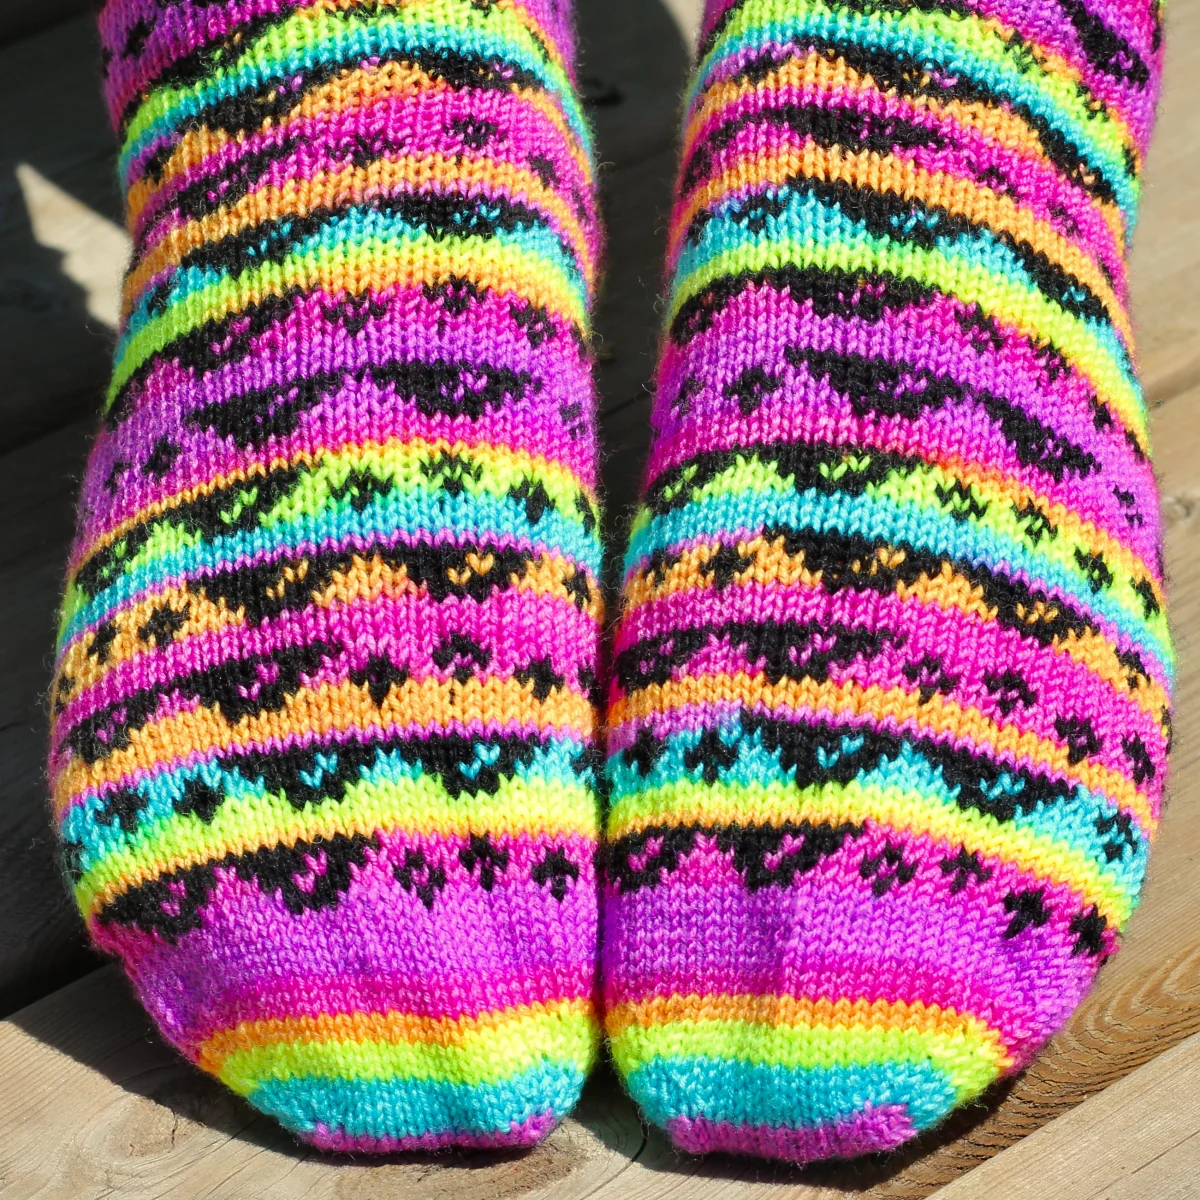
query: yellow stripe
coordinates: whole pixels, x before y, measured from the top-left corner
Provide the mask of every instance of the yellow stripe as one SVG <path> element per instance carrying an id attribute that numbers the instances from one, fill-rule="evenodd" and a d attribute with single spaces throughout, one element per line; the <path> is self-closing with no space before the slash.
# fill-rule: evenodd
<path id="1" fill-rule="evenodd" d="M 588 1006 L 554 1011 L 525 1011 L 515 1019 L 469 1028 L 444 1041 L 411 1040 L 384 1024 L 378 1037 L 358 1036 L 267 1043 L 233 1050 L 224 1057 L 217 1074 L 231 1089 L 248 1096 L 265 1081 L 313 1078 L 365 1080 L 422 1079 L 461 1085 L 494 1085 L 521 1072 L 546 1065 L 571 1066 L 584 1074 L 594 1061 L 599 1039 L 597 1021 Z"/>
<path id="2" fill-rule="evenodd" d="M 1068 888 L 1081 897 L 1084 907 L 1093 904 L 1113 924 L 1120 928 L 1132 913 L 1133 901 L 1127 891 L 1088 854 L 1030 829 L 999 822 L 994 816 L 931 802 L 928 794 L 854 782 L 798 788 L 792 783 L 723 785 L 681 780 L 616 800 L 606 823 L 609 841 L 664 823 L 719 825 L 773 824 L 804 820 L 835 825 L 866 822 L 961 847 L 994 861 L 1001 860 Z"/>
<path id="3" fill-rule="evenodd" d="M 274 1045 L 317 1044 L 328 1042 L 402 1042 L 433 1047 L 462 1048 L 472 1040 L 538 1020 L 590 1017 L 593 1007 L 589 1000 L 571 999 L 508 1007 L 460 1017 L 435 1017 L 409 1012 L 339 1012 L 241 1022 L 232 1028 L 220 1030 L 198 1046 L 196 1064 L 216 1075 L 229 1055 Z"/>
<path id="4" fill-rule="evenodd" d="M 91 916 L 124 892 L 161 876 L 268 846 L 294 846 L 297 842 L 360 835 L 367 837 L 398 830 L 414 836 L 466 837 L 484 833 L 507 838 L 522 836 L 581 837 L 594 841 L 599 835 L 599 812 L 595 794 L 586 783 L 512 776 L 502 780 L 494 795 L 480 792 L 470 798 L 450 797 L 436 775 L 425 774 L 383 781 L 364 780 L 347 786 L 344 797 L 298 810 L 276 792 L 218 806 L 211 822 L 202 825 L 196 817 L 173 817 L 139 844 L 113 849 L 88 870 L 73 890 L 77 904 L 82 913 Z"/>

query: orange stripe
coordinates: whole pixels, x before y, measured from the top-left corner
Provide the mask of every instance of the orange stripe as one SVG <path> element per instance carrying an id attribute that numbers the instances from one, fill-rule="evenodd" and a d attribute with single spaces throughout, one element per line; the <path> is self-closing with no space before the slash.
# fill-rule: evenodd
<path id="1" fill-rule="evenodd" d="M 861 74 L 842 60 L 833 63 L 816 51 L 803 57 L 789 58 L 785 64 L 753 83 L 718 82 L 705 92 L 703 102 L 688 121 L 684 139 L 683 160 L 687 162 L 708 121 L 724 109 L 754 94 L 766 95 L 787 86 L 808 94 L 846 92 L 859 93 L 861 104 L 874 101 L 887 111 L 915 118 L 924 112 L 964 129 L 975 129 L 993 143 L 1037 161 L 1047 172 L 1059 173 L 1045 154 L 1039 136 L 1024 120 L 1007 110 L 979 102 L 968 103 L 956 100 L 942 103 L 925 96 L 909 101 L 880 90 L 871 76 Z M 1105 202 L 1088 195 L 1088 203 L 1101 214 L 1109 230 L 1117 255 L 1124 255 L 1125 233 L 1120 208 L 1115 202 Z"/>
<path id="2" fill-rule="evenodd" d="M 917 1001 L 813 998 L 779 994 L 718 994 L 658 995 L 644 1001 L 618 1004 L 605 1011 L 605 1030 L 610 1037 L 617 1037 L 631 1027 L 646 1028 L 683 1021 L 734 1021 L 773 1026 L 845 1028 L 850 1029 L 908 1029 L 923 1033 L 962 1034 L 987 1041 L 1000 1049 L 1002 1037 L 977 1016 Z"/>
<path id="3" fill-rule="evenodd" d="M 402 96 L 416 104 L 455 92 L 447 83 L 408 63 L 388 62 L 375 67 L 356 68 L 304 94 L 294 109 L 263 126 L 278 131 L 285 140 L 291 125 L 318 118 L 328 118 L 369 109 L 387 96 Z M 127 194 L 127 225 L 134 231 L 143 210 L 164 189 L 174 188 L 176 175 L 205 163 L 226 146 L 243 139 L 204 126 L 184 133 L 155 182 L 144 176 L 132 182 Z M 590 163 L 556 105 L 544 92 L 517 90 L 523 104 L 546 119 L 555 128 L 564 148 L 574 160 L 588 189 L 593 183 Z"/>
<path id="4" fill-rule="evenodd" d="M 74 796 L 86 789 L 119 782 L 139 770 L 167 770 L 196 754 L 208 755 L 278 743 L 303 733 L 317 738 L 352 728 L 385 734 L 402 727 L 447 727 L 451 722 L 478 721 L 490 729 L 521 723 L 545 732 L 558 731 L 585 738 L 592 735 L 597 719 L 586 697 L 567 690 L 555 690 L 542 702 L 533 697 L 533 681 L 523 684 L 513 678 L 470 679 L 463 683 L 427 677 L 395 686 L 377 707 L 364 686 L 347 682 L 323 684 L 316 688 L 303 687 L 287 698 L 279 711 L 258 713 L 231 724 L 216 707 L 196 707 L 153 722 L 129 734 L 129 745 L 90 765 L 72 755 L 52 782 L 54 814 L 59 817 Z"/>
<path id="5" fill-rule="evenodd" d="M 344 207 L 411 190 L 428 193 L 432 184 L 444 185 L 436 191 L 472 195 L 495 192 L 511 195 L 551 214 L 565 232 L 578 258 L 589 288 L 593 285 L 595 266 L 581 224 L 571 207 L 553 190 L 545 187 L 535 174 L 501 161 L 432 154 L 395 159 L 379 158 L 366 167 L 350 167 L 338 172 L 319 171 L 308 179 L 290 181 L 282 187 L 267 186 L 244 196 L 236 203 L 183 226 L 170 228 L 157 244 L 144 255 L 135 271 L 126 277 L 123 289 L 122 319 L 126 318 L 147 286 L 162 272 L 176 268 L 187 254 L 206 243 L 215 242 L 268 221 L 287 216 L 303 216 L 317 210 Z"/>
<path id="6" fill-rule="evenodd" d="M 79 634 L 61 656 L 57 677 L 70 676 L 72 685 L 60 699 L 85 691 L 118 666 L 155 650 L 154 642 L 139 633 L 157 610 L 167 607 L 178 613 L 188 608 L 187 617 L 174 636 L 177 641 L 235 626 L 245 629 L 248 639 L 254 635 L 243 608 L 231 609 L 225 601 L 214 602 L 184 586 L 166 588 L 142 597 L 126 609 L 107 615 L 116 628 L 103 665 L 89 653 L 91 633 Z M 328 608 L 427 595 L 427 587 L 412 582 L 405 567 L 393 567 L 377 555 L 369 558 L 356 555 L 346 570 L 333 572 L 328 585 L 311 596 L 313 608 Z M 538 557 L 512 588 L 519 593 L 553 596 L 566 605 L 574 605 L 574 599 L 565 591 L 563 582 L 575 568 L 563 558 Z M 283 570 L 278 584 L 303 580 L 309 567 L 305 558 Z M 603 618 L 598 588 L 593 588 L 591 598 L 583 611 L 596 623 Z M 463 600 L 485 606 L 487 601 Z"/>

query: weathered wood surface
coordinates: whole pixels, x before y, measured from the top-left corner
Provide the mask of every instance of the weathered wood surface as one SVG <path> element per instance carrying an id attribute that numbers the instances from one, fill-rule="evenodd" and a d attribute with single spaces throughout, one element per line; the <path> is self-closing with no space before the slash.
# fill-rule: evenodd
<path id="1" fill-rule="evenodd" d="M 0 1014 L 44 995 L 0 1025 L 0 1077 L 11 1082 L 0 1099 L 0 1195 L 18 1197 L 164 1196 L 461 1197 L 781 1198 L 924 1197 L 971 1170 L 946 1196 L 1034 1196 L 1033 1186 L 1065 1179 L 1043 1164 L 1094 1139 L 1077 1158 L 1091 1191 L 1047 1190 L 1046 1196 L 1185 1196 L 1198 1164 L 1195 1096 L 1200 1077 L 1195 1039 L 1164 1053 L 1200 1030 L 1200 889 L 1192 848 L 1200 843 L 1200 659 L 1200 418 L 1200 122 L 1200 0 L 1174 0 L 1168 11 L 1168 82 L 1134 256 L 1134 305 L 1165 501 L 1175 627 L 1181 662 L 1171 800 L 1141 907 L 1118 954 L 1072 1022 L 1025 1077 L 908 1151 L 886 1160 L 800 1172 L 732 1160 L 684 1161 L 641 1125 L 609 1073 L 593 1079 L 578 1113 L 546 1145 L 527 1155 L 392 1161 L 372 1166 L 308 1152 L 161 1046 L 112 966 L 51 992 L 90 966 L 57 878 L 45 825 L 43 694 L 48 682 L 55 609 L 90 412 L 107 368 L 106 292 L 123 266 L 110 166 L 112 147 L 98 104 L 89 17 L 10 43 L 0 16 L 0 97 L 32 119 L 0 129 L 0 349 L 7 367 L 0 412 L 0 560 L 0 913 Z M 695 27 L 698 0 L 578 0 L 586 77 L 602 162 L 609 272 L 597 315 L 610 532 L 617 543 L 637 488 L 645 446 L 661 257 L 688 51 L 680 31 Z M 1139 1144 L 1124 1173 L 1104 1174 L 1131 1140 Z M 981 1168 L 979 1164 L 1041 1127 L 1041 1131 Z"/>
<path id="2" fill-rule="evenodd" d="M 938 1193 L 937 1200 L 1094 1200 L 1188 1200 L 1200 1193 L 1200 1035 L 1194 1035 L 1093 1098 L 1071 1110 Z"/>

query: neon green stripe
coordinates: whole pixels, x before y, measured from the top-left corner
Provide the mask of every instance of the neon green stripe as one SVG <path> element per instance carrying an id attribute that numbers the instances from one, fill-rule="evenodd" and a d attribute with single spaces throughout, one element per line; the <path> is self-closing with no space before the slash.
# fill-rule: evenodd
<path id="1" fill-rule="evenodd" d="M 354 1081 L 375 1081 L 399 1078 L 429 1080 L 466 1085 L 494 1084 L 548 1062 L 573 1066 L 585 1073 L 596 1058 L 598 1032 L 595 1018 L 584 1013 L 530 1013 L 520 1020 L 461 1035 L 453 1045 L 373 1040 L 298 1041 L 270 1044 L 233 1052 L 223 1061 L 219 1078 L 235 1091 L 246 1096 L 264 1082 L 316 1077 Z"/>
<path id="2" fill-rule="evenodd" d="M 932 55 L 944 63 L 975 63 L 988 66 L 1001 79 L 1033 89 L 1062 114 L 1057 124 L 1066 125 L 1073 139 L 1095 147 L 1111 171 L 1126 180 L 1136 195 L 1137 179 L 1129 177 L 1124 165 L 1124 147 L 1136 148 L 1131 135 L 1105 108 L 1093 112 L 1075 74 L 1055 74 L 1031 55 L 1026 56 L 1026 70 L 1019 67 L 1008 38 L 1012 30 L 996 19 L 964 18 L 948 12 L 911 9 L 886 16 L 836 9 L 820 0 L 795 0 L 785 12 L 789 22 L 828 28 L 838 38 L 888 46 L 897 52 L 922 57 Z M 697 69 L 697 80 L 703 80 L 721 57 L 725 45 L 747 39 L 780 22 L 782 16 L 777 0 L 748 0 L 737 11 L 717 44 Z"/>
<path id="3" fill-rule="evenodd" d="M 171 127 L 189 114 L 179 111 L 190 103 L 207 107 L 227 97 L 251 90 L 263 80 L 271 78 L 304 47 L 315 62 L 338 62 L 358 50 L 366 58 L 378 42 L 390 43 L 404 38 L 435 49 L 444 44 L 450 32 L 469 45 L 472 34 L 511 46 L 516 58 L 539 64 L 538 72 L 550 95 L 562 106 L 565 118 L 583 138 L 589 127 L 579 107 L 571 81 L 557 58 L 547 60 L 542 46 L 512 8 L 498 8 L 484 13 L 468 2 L 455 7 L 443 3 L 409 3 L 390 12 L 371 14 L 329 11 L 323 4 L 300 9 L 271 27 L 247 46 L 239 57 L 185 88 L 166 86 L 156 89 L 136 112 L 127 129 L 121 157 L 158 123 Z"/>
<path id="4" fill-rule="evenodd" d="M 980 1092 L 1001 1074 L 1010 1061 L 995 1040 L 961 1031 L 950 1033 L 903 1028 L 854 1028 L 782 1024 L 772 1025 L 748 1021 L 699 1019 L 674 1021 L 650 1026 L 631 1025 L 609 1040 L 613 1059 L 625 1076 L 659 1059 L 698 1056 L 800 1070 L 888 1063 L 929 1063 L 945 1075 L 955 1090 L 958 1103 Z"/>
<path id="5" fill-rule="evenodd" d="M 130 879 L 157 875 L 171 862 L 201 863 L 221 859 L 232 847 L 290 845 L 300 840 L 402 829 L 413 833 L 458 836 L 488 830 L 516 834 L 527 831 L 559 836 L 598 837 L 600 821 L 597 797 L 585 784 L 561 779 L 503 777 L 495 794 L 451 797 L 437 776 L 424 773 L 393 780 L 365 780 L 347 785 L 342 800 L 327 800 L 299 811 L 280 793 L 232 798 L 217 808 L 209 825 L 194 815 L 172 815 L 154 825 L 133 844 L 119 845 L 83 875 L 73 891 L 81 913 L 93 913 L 104 894 L 126 888 Z"/>

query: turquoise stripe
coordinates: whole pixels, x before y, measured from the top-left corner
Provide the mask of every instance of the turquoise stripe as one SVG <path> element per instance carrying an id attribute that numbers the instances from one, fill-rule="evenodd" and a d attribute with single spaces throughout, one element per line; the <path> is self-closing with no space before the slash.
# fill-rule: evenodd
<path id="1" fill-rule="evenodd" d="M 1009 821 L 1001 822 L 995 817 L 965 806 L 962 810 L 998 829 L 1019 830 L 1053 840 L 1062 849 L 1088 856 L 1098 864 L 1101 875 L 1115 887 L 1135 898 L 1144 876 L 1150 848 L 1144 835 L 1128 858 L 1109 863 L 1103 846 L 1113 835 L 1097 831 L 1096 820 L 1110 818 L 1121 810 L 1115 800 L 1076 784 L 1071 801 L 1055 804 L 1041 804 L 1030 811 L 1018 811 Z M 941 770 L 912 745 L 907 734 L 903 738 L 899 755 L 868 771 L 859 772 L 855 783 L 920 796 L 930 809 L 957 809 L 960 788 L 948 785 Z M 704 765 L 688 768 L 683 759 L 700 742 L 701 729 L 676 732 L 667 738 L 664 752 L 647 774 L 625 762 L 618 751 L 609 758 L 607 768 L 612 806 L 656 788 L 668 787 L 680 779 L 702 780 Z M 742 736 L 739 722 L 728 719 L 705 721 L 705 729 L 720 728 L 726 746 L 737 746 L 737 760 L 720 772 L 720 783 L 731 788 L 794 784 L 796 769 L 784 770 L 780 764 L 781 751 L 765 749 L 760 735 Z M 804 792 L 838 795 L 843 784 L 825 784 L 819 789 L 805 787 Z M 804 793 L 797 789 L 795 803 L 798 810 Z"/>
<path id="2" fill-rule="evenodd" d="M 847 247 L 848 264 L 862 259 L 864 250 L 875 254 L 936 253 L 970 268 L 986 270 L 1007 283 L 1018 282 L 1050 303 L 1058 302 L 1040 290 L 1016 253 L 986 228 L 935 239 L 932 247 L 926 248 L 900 238 L 895 239 L 872 233 L 865 222 L 851 217 L 836 203 L 822 201 L 812 190 L 800 187 L 782 187 L 774 194 L 786 200 L 786 206 L 777 214 L 766 216 L 761 230 L 753 234 L 725 212 L 712 216 L 694 244 L 684 243 L 675 272 L 677 293 L 690 294 L 689 280 L 721 256 L 745 247 L 781 247 L 791 242 Z M 1140 395 L 1140 389 L 1127 349 L 1109 320 L 1095 320 L 1063 308 L 1064 315 L 1084 326 L 1128 379 L 1131 387 Z"/>
<path id="3" fill-rule="evenodd" d="M 649 1120 L 661 1126 L 678 1117 L 705 1118 L 712 1121 L 791 1128 L 816 1126 L 848 1118 L 861 1111 L 865 1105 L 905 1105 L 915 1127 L 922 1130 L 938 1122 L 956 1103 L 955 1088 L 947 1076 L 932 1066 L 901 1061 L 807 1069 L 680 1054 L 639 1067 L 626 1077 L 629 1090 Z"/>
<path id="4" fill-rule="evenodd" d="M 1099 166 L 1113 190 L 1128 225 L 1136 210 L 1140 186 L 1128 173 L 1122 154 L 1111 151 L 1094 135 L 1097 130 L 1118 134 L 1104 109 L 1097 117 L 1081 119 L 1055 99 L 1049 88 L 1037 86 L 1046 74 L 1035 62 L 1027 76 L 1006 57 L 1002 65 L 966 52 L 960 45 L 931 31 L 929 18 L 916 18 L 911 25 L 894 17 L 890 20 L 840 10 L 835 14 L 823 6 L 807 4 L 808 12 L 794 13 L 782 19 L 762 22 L 740 37 L 726 36 L 698 67 L 686 98 L 686 111 L 693 113 L 700 91 L 710 86 L 722 65 L 749 51 L 817 39 L 913 57 L 919 61 L 940 63 L 953 75 L 964 75 L 996 95 L 998 100 L 1011 99 L 1045 120 L 1052 128 L 1066 133 L 1091 166 Z M 987 35 L 998 50 L 1002 45 L 995 35 Z M 1069 88 L 1071 80 L 1060 81 Z"/>
<path id="5" fill-rule="evenodd" d="M 801 493 L 755 492 L 695 500 L 683 509 L 647 519 L 645 508 L 636 522 L 625 561 L 626 581 L 657 551 L 683 547 L 704 539 L 757 536 L 767 526 L 789 526 L 821 533 L 842 532 L 895 543 L 902 542 L 954 560 L 962 560 L 1012 576 L 1023 572 L 1039 586 L 1068 595 L 1082 610 L 1115 627 L 1122 638 L 1153 657 L 1152 672 L 1169 690 L 1174 680 L 1174 655 L 1168 639 L 1104 591 L 1093 593 L 1082 572 L 1065 569 L 1028 549 L 1025 545 L 972 522 L 959 522 L 941 512 L 869 496 L 825 495 L 811 488 Z M 1166 626 L 1161 613 L 1154 623 Z"/>
<path id="6" fill-rule="evenodd" d="M 199 118 L 201 125 L 205 109 L 243 92 L 264 90 L 270 82 L 289 80 L 298 73 L 338 61 L 352 67 L 368 59 L 430 50 L 476 58 L 493 58 L 521 68 L 536 77 L 557 104 L 590 161 L 594 162 L 590 129 L 572 89 L 565 87 L 555 70 L 539 54 L 491 31 L 483 18 L 462 29 L 448 28 L 402 12 L 373 17 L 346 16 L 339 32 L 318 42 L 295 41 L 283 54 L 274 55 L 264 64 L 256 53 L 280 42 L 291 26 L 287 22 L 276 26 L 256 42 L 250 44 L 237 65 L 227 71 L 218 71 L 206 81 L 186 90 L 167 89 L 153 94 L 152 100 L 173 93 L 175 99 L 166 115 L 151 120 L 141 132 L 127 140 L 118 159 L 119 176 L 129 183 L 130 163 L 158 140 L 170 137 L 183 123 Z"/>
<path id="7" fill-rule="evenodd" d="M 412 494 L 399 500 L 394 496 L 378 497 L 359 513 L 347 502 L 313 516 L 303 515 L 293 520 L 283 519 L 226 537 L 204 539 L 197 535 L 182 535 L 196 544 L 159 555 L 128 570 L 79 609 L 62 629 L 60 648 L 144 591 L 183 581 L 198 574 L 260 560 L 266 551 L 294 554 L 313 553 L 345 545 L 349 549 L 382 539 L 430 544 L 430 529 L 459 542 L 466 540 L 528 549 L 534 555 L 558 555 L 584 567 L 595 579 L 600 574 L 603 551 L 597 533 L 584 534 L 581 521 L 547 510 L 534 527 L 528 522 L 524 502 L 507 497 L 474 499 L 465 492 L 456 497 L 439 491 Z"/>
<path id="8" fill-rule="evenodd" d="M 393 1079 L 374 1081 L 309 1078 L 264 1082 L 246 1098 L 256 1107 L 279 1120 L 286 1128 L 310 1135 L 319 1125 L 354 1137 L 401 1138 L 446 1132 L 477 1134 L 509 1133 L 513 1125 L 547 1113 L 560 1120 L 573 1108 L 582 1088 L 584 1073 L 571 1064 L 549 1064 L 513 1075 L 502 1083 L 469 1085 L 414 1079 Z"/>
<path id="9" fill-rule="evenodd" d="M 188 823 L 199 825 L 202 820 L 194 814 L 182 816 L 175 812 L 175 804 L 182 801 L 187 783 L 199 780 L 226 798 L 226 804 L 253 806 L 261 799 L 278 794 L 268 791 L 262 777 L 250 782 L 234 769 L 224 769 L 211 757 L 159 773 L 131 787 L 145 802 L 136 831 L 124 832 L 116 821 L 106 824 L 96 818 L 103 804 L 94 791 L 68 809 L 60 826 L 63 838 L 81 847 L 80 864 L 85 874 L 102 862 L 107 855 L 152 843 L 170 826 Z M 573 760 L 584 747 L 578 739 L 549 735 L 546 743 L 537 747 L 529 764 L 517 763 L 512 773 L 520 781 L 553 783 L 568 789 L 586 790 L 588 782 L 575 770 Z M 429 778 L 421 763 L 407 763 L 397 751 L 379 754 L 374 765 L 362 768 L 358 779 L 347 784 L 381 785 Z M 327 772 L 337 770 L 337 746 L 331 746 L 322 754 Z M 464 792 L 455 802 L 469 809 L 475 795 Z"/>
<path id="10" fill-rule="evenodd" d="M 353 209 L 346 215 L 331 218 L 320 230 L 297 241 L 282 257 L 269 260 L 286 276 L 286 264 L 314 255 L 337 255 L 349 247 L 358 247 L 370 239 L 378 239 L 385 252 L 401 253 L 418 241 L 429 239 L 466 248 L 467 252 L 484 243 L 512 249 L 537 262 L 529 264 L 532 271 L 543 270 L 561 275 L 566 288 L 574 292 L 582 309 L 587 307 L 587 285 L 574 256 L 564 245 L 564 241 L 544 225 L 485 235 L 472 233 L 432 235 L 424 224 L 407 221 L 393 214 L 365 209 Z M 147 289 L 123 329 L 116 355 L 118 362 L 124 355 L 130 341 L 152 323 L 170 324 L 177 318 L 170 307 L 184 304 L 196 293 L 226 281 L 236 288 L 241 278 L 261 270 L 265 264 L 249 264 L 238 277 L 218 268 L 187 267 L 174 273 L 165 306 L 159 299 L 151 309 L 149 300 L 154 289 Z"/>

